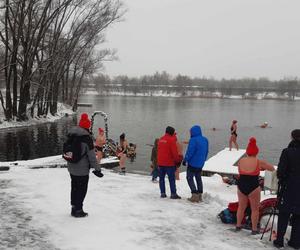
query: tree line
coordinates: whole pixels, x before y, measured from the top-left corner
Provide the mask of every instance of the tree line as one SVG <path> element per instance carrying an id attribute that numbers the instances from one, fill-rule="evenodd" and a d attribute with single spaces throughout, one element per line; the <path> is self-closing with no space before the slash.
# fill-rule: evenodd
<path id="1" fill-rule="evenodd" d="M 300 81 L 296 78 L 285 78 L 280 80 L 274 81 L 264 77 L 256 79 L 254 78 L 228 79 L 218 79 L 203 77 L 198 77 L 192 78 L 188 76 L 179 74 L 176 76 L 172 76 L 164 71 L 162 72 L 157 72 L 152 75 L 146 75 L 139 77 L 130 77 L 123 75 L 111 78 L 107 75 L 101 74 L 97 75 L 94 79 L 95 86 L 100 93 L 104 91 L 108 92 L 113 91 L 132 92 L 133 94 L 142 93 L 147 93 L 159 90 L 163 90 L 167 93 L 172 91 L 181 94 L 183 97 L 189 93 L 198 91 L 203 92 L 220 92 L 225 95 L 237 94 L 240 95 L 247 93 L 254 95 L 259 92 L 275 92 L 279 94 L 287 94 L 292 99 L 294 99 L 297 93 L 300 93 Z"/>
<path id="2" fill-rule="evenodd" d="M 105 30 L 114 23 L 121 20 L 124 10 L 121 2 L 116 0 L 1 0 L 0 13 L 0 82 L 5 91 L 0 91 L 0 100 L 6 120 L 26 120 L 30 116 L 44 116 L 50 113 L 54 116 L 57 112 L 57 103 L 62 102 L 68 104 L 75 110 L 78 98 L 84 79 L 102 67 L 103 60 L 112 60 L 115 55 L 115 51 L 103 48 Z"/>

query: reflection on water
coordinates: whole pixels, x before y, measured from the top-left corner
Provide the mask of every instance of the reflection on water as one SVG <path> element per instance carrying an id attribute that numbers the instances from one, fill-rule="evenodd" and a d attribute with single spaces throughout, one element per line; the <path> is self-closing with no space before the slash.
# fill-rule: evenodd
<path id="1" fill-rule="evenodd" d="M 61 154 L 62 146 L 66 134 L 68 129 L 76 123 L 76 117 L 71 117 L 69 118 L 64 118 L 58 122 L 42 124 L 35 126 L 18 128 L 10 129 L 5 129 L 0 132 L 0 139 L 2 143 L 0 143 L 0 161 L 6 161 L 25 160 Z"/>
<path id="2" fill-rule="evenodd" d="M 227 146 L 230 134 L 230 126 L 233 119 L 238 119 L 238 142 L 241 148 L 245 148 L 249 137 L 256 136 L 260 150 L 260 157 L 276 165 L 282 149 L 286 146 L 290 139 L 290 131 L 295 128 L 300 128 L 300 120 L 298 116 L 300 109 L 299 102 L 267 100 L 236 100 L 214 99 L 182 98 L 153 98 L 131 97 L 103 97 L 92 96 L 81 98 L 81 102 L 93 102 L 93 108 L 81 107 L 78 116 L 82 111 L 92 114 L 93 110 L 101 110 L 108 113 L 109 137 L 118 141 L 119 135 L 124 131 L 129 142 L 137 143 L 137 157 L 134 163 L 127 162 L 128 170 L 136 172 L 149 172 L 151 147 L 146 144 L 153 144 L 154 138 L 162 136 L 166 126 L 170 125 L 176 128 L 179 140 L 188 140 L 190 127 L 195 124 L 200 124 L 204 135 L 208 137 L 209 141 L 210 156 Z M 76 123 L 76 117 L 68 117 L 54 123 L 50 123 L 28 128 L 5 129 L 0 131 L 0 161 L 23 160 L 61 154 L 62 144 L 68 129 Z M 99 127 L 104 127 L 103 118 L 96 116 L 94 131 Z M 262 129 L 258 126 L 267 120 L 271 128 Z M 216 131 L 211 130 L 215 127 Z"/>

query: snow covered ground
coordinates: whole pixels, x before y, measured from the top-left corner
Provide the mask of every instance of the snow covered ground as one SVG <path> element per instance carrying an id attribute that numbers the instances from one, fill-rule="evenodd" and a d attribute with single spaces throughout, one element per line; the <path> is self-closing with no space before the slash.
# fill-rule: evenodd
<path id="1" fill-rule="evenodd" d="M 68 107 L 65 105 L 59 102 L 58 107 L 57 115 L 53 116 L 50 114 L 48 114 L 48 116 L 44 118 L 40 117 L 41 118 L 29 118 L 29 120 L 24 122 L 20 122 L 12 121 L 10 122 L 4 121 L 4 116 L 3 111 L 4 110 L 0 109 L 0 129 L 6 128 L 17 127 L 30 126 L 42 123 L 51 122 L 53 122 L 63 117 L 67 114 L 69 115 L 74 114 L 70 107 Z"/>
<path id="2" fill-rule="evenodd" d="M 149 176 L 130 174 L 122 176 L 108 170 L 104 170 L 105 177 L 99 179 L 91 173 L 90 177 L 89 188 L 85 201 L 84 208 L 90 215 L 85 218 L 74 218 L 70 216 L 69 198 L 70 194 L 70 176 L 65 168 L 56 168 L 32 169 L 27 167 L 12 166 L 8 172 L 0 172 L 0 213 L 1 217 L 0 232 L 0 249 L 45 249 L 84 250 L 101 249 L 105 250 L 134 249 L 165 249 L 169 250 L 190 249 L 273 249 L 272 244 L 268 242 L 267 235 L 261 242 L 258 236 L 252 236 L 248 230 L 237 233 L 229 231 L 233 226 L 222 224 L 216 215 L 227 206 L 228 202 L 236 200 L 236 186 L 228 186 L 222 182 L 220 176 L 204 177 L 204 202 L 199 204 L 192 204 L 185 199 L 191 195 L 185 179 L 185 173 L 181 173 L 181 180 L 177 182 L 178 194 L 182 196 L 182 200 L 160 199 L 158 183 L 152 183 Z M 29 165 L 43 165 L 44 158 L 29 162 Z"/>

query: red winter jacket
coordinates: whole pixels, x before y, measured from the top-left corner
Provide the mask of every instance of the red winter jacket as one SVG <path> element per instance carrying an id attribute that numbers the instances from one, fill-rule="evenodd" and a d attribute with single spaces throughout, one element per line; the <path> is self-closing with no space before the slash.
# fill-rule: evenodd
<path id="1" fill-rule="evenodd" d="M 157 162 L 158 166 L 175 166 L 179 164 L 182 160 L 182 155 L 179 155 L 178 152 L 176 144 L 176 137 L 170 135 L 166 133 L 166 134 L 159 139 L 157 153 Z"/>

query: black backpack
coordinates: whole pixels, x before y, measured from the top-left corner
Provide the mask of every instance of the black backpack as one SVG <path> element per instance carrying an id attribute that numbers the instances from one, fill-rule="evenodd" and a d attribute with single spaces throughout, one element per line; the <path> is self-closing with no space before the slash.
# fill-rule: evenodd
<path id="1" fill-rule="evenodd" d="M 63 153 L 62 157 L 67 161 L 71 163 L 76 163 L 80 161 L 87 153 L 88 152 L 86 152 L 82 154 L 81 143 L 86 141 L 86 137 L 88 136 L 80 136 L 72 135 L 68 135 L 68 137 L 66 141 L 63 145 Z"/>

